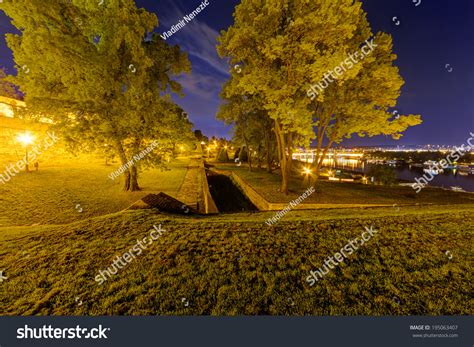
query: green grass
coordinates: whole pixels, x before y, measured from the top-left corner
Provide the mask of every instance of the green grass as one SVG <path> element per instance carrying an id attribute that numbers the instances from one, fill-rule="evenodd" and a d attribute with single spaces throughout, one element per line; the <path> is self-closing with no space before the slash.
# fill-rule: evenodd
<path id="1" fill-rule="evenodd" d="M 316 185 L 316 192 L 303 201 L 304 203 L 327 204 L 385 204 L 389 205 L 396 204 L 465 204 L 474 203 L 474 194 L 470 193 L 460 193 L 436 188 L 426 187 L 418 194 L 410 187 L 403 187 L 399 186 L 389 187 L 377 185 L 369 185 L 357 183 L 345 183 L 323 180 L 319 180 Z M 230 170 L 236 173 L 255 189 L 260 195 L 264 197 L 267 201 L 275 203 L 286 203 L 297 198 L 303 194 L 309 185 L 303 183 L 302 177 L 292 177 L 289 186 L 289 196 L 283 194 L 279 191 L 280 185 L 280 177 L 276 172 L 269 174 L 264 170 L 255 169 L 251 173 L 243 164 L 242 166 L 217 164 L 215 168 L 223 170 Z"/>
<path id="2" fill-rule="evenodd" d="M 171 165 L 172 171 L 146 171 L 139 180 L 144 191 L 133 193 L 122 193 L 121 182 L 112 182 L 106 176 L 116 168 L 95 162 L 57 163 L 53 166 L 42 166 L 39 172 L 18 175 L 0 189 L 0 270 L 7 279 L 0 284 L 0 314 L 9 315 L 352 315 L 435 315 L 472 314 L 472 250 L 474 225 L 472 195 L 458 194 L 436 190 L 426 190 L 429 194 L 412 197 L 412 190 L 321 182 L 312 202 L 335 203 L 398 203 L 400 207 L 333 209 L 313 211 L 293 210 L 272 227 L 264 224 L 275 212 L 228 214 L 209 216 L 172 216 L 148 210 L 119 212 L 146 194 L 162 191 L 175 196 L 185 176 L 187 160 L 182 158 Z M 311 288 L 305 280 L 310 271 L 322 265 L 324 261 L 372 224 L 379 231 L 377 235 Z M 99 271 L 110 267 L 115 257 L 122 255 L 148 234 L 153 225 L 160 225 L 167 231 L 126 267 L 99 286 L 94 279 Z M 259 172 L 249 173 L 242 167 L 238 172 L 271 200 L 283 198 L 278 192 L 278 176 Z M 306 189 L 294 179 L 290 198 L 295 198 Z M 423 203 L 445 204 L 441 206 L 423 206 Z M 80 204 L 84 212 L 77 213 L 76 204 Z M 402 206 L 410 202 L 419 206 Z"/>
<path id="3" fill-rule="evenodd" d="M 128 211 L 76 222 L 66 226 L 49 226 L 0 228 L 0 268 L 9 279 L 0 284 L 0 313 L 7 315 L 321 315 L 436 315 L 473 314 L 472 297 L 472 260 L 474 222 L 472 217 L 474 209 L 472 205 L 402 207 L 399 212 L 393 208 L 326 210 L 324 214 L 311 211 L 295 211 L 288 214 L 277 224 L 271 227 L 263 223 L 273 212 L 223 215 L 208 217 L 177 217 L 146 211 Z M 365 226 L 373 225 L 379 231 L 377 235 L 311 288 L 305 280 L 309 273 L 353 238 L 361 235 Z M 99 271 L 110 266 L 115 257 L 123 254 L 147 234 L 154 224 L 161 225 L 167 231 L 130 264 L 100 286 L 93 280 Z M 452 259 L 447 258 L 446 251 L 451 251 Z"/>
<path id="4" fill-rule="evenodd" d="M 183 158 L 176 160 L 170 164 L 171 171 L 161 171 L 156 169 L 143 172 L 139 180 L 142 191 L 130 193 L 122 192 L 122 178 L 118 178 L 114 181 L 108 178 L 109 174 L 119 168 L 118 164 L 107 166 L 97 160 L 81 161 L 74 162 L 70 161 L 41 166 L 38 172 L 34 171 L 28 174 L 23 172 L 13 177 L 5 184 L 0 184 L 0 227 L 4 226 L 46 224 L 63 224 L 120 211 L 126 208 L 145 195 L 162 191 L 172 196 L 176 195 L 183 181 L 187 166 L 188 160 Z M 82 209 L 80 214 L 75 206 L 79 204 Z"/>

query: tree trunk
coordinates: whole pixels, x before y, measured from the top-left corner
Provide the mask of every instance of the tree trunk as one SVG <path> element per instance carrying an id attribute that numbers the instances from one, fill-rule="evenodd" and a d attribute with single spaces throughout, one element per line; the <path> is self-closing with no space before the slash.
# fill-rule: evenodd
<path id="1" fill-rule="evenodd" d="M 265 136 L 264 141 L 265 139 L 264 145 L 265 143 L 266 157 L 266 163 L 267 167 L 266 169 L 268 173 L 272 173 L 272 153 L 271 139 L 270 141 L 271 136 L 271 132 L 270 132 L 266 130 L 265 132 Z"/>
<path id="2" fill-rule="evenodd" d="M 286 195 L 288 195 L 289 178 L 288 171 L 288 163 L 285 156 L 282 162 L 281 163 L 281 169 L 282 177 L 281 188 L 281 192 L 285 194 Z"/>
<path id="3" fill-rule="evenodd" d="M 138 175 L 137 168 L 133 165 L 126 169 L 123 174 L 124 180 L 123 191 L 135 191 L 140 190 L 138 183 Z M 130 162 L 127 157 L 121 141 L 117 139 L 115 142 L 115 147 L 119 156 L 122 166 L 126 166 Z"/>
<path id="4" fill-rule="evenodd" d="M 288 172 L 288 162 L 286 152 L 286 147 L 285 136 L 278 121 L 275 120 L 275 132 L 277 139 L 277 144 L 278 148 L 281 173 L 282 177 L 281 186 L 281 192 L 288 196 L 289 177 Z"/>
<path id="5" fill-rule="evenodd" d="M 243 135 L 244 139 L 245 145 L 247 152 L 247 159 L 249 170 L 250 171 L 252 171 L 252 166 L 251 153 L 250 149 L 248 145 L 248 141 L 246 137 L 244 136 Z"/>
<path id="6" fill-rule="evenodd" d="M 292 157 L 293 153 L 293 138 L 291 133 L 290 132 L 287 136 L 288 157 L 288 171 L 289 175 L 291 175 L 293 166 L 293 161 Z"/>
<path id="7" fill-rule="evenodd" d="M 258 170 L 259 169 L 261 169 L 262 163 L 261 157 L 261 153 L 262 147 L 260 143 L 258 146 L 257 163 Z"/>
<path id="8" fill-rule="evenodd" d="M 130 176 L 130 171 L 128 170 L 126 170 L 123 175 L 124 175 L 124 183 L 123 190 L 126 191 L 130 191 Z"/>
<path id="9" fill-rule="evenodd" d="M 129 161 L 127 158 L 121 142 L 118 138 L 115 141 L 115 147 L 121 163 L 124 167 Z M 124 171 L 123 175 L 124 179 L 124 183 L 123 190 L 125 191 L 129 191 L 130 189 L 130 170 L 128 169 Z"/>
<path id="10" fill-rule="evenodd" d="M 138 173 L 137 168 L 134 164 L 130 169 L 131 174 L 130 175 L 129 182 L 130 180 L 129 186 L 129 190 L 132 191 L 137 191 L 141 190 L 138 183 Z"/>
<path id="11" fill-rule="evenodd" d="M 129 187 L 129 191 L 137 191 L 141 190 L 138 183 L 138 170 L 136 165 L 139 164 L 134 160 L 132 165 L 129 169 L 130 171 L 129 182 L 130 180 Z M 140 138 L 135 138 L 133 145 L 133 153 L 139 153 L 140 150 L 141 140 Z"/>

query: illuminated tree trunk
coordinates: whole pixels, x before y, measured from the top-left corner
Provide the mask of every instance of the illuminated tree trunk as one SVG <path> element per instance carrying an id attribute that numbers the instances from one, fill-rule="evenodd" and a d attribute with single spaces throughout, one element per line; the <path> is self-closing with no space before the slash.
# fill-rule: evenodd
<path id="1" fill-rule="evenodd" d="M 130 171 L 129 186 L 129 190 L 132 191 L 137 191 L 141 190 L 138 183 L 138 173 L 137 168 L 135 165 L 131 167 Z"/>
<path id="2" fill-rule="evenodd" d="M 125 170 L 123 174 L 124 180 L 123 191 L 135 191 L 140 190 L 138 183 L 138 177 L 137 170 L 135 166 L 131 166 Z M 129 161 L 127 157 L 121 141 L 117 139 L 115 143 L 116 150 L 120 159 L 122 166 L 127 166 L 130 161 Z"/>
<path id="3" fill-rule="evenodd" d="M 272 155 L 271 136 L 271 132 L 267 130 L 265 130 L 265 140 L 264 145 L 265 143 L 266 157 L 266 163 L 267 167 L 266 169 L 268 173 L 272 173 Z"/>
<path id="4" fill-rule="evenodd" d="M 129 191 L 139 191 L 140 189 L 138 182 L 138 176 L 137 163 L 133 160 L 133 165 L 129 168 L 130 170 L 129 185 Z M 138 153 L 140 150 L 141 140 L 140 138 L 136 138 L 134 142 L 133 151 L 133 153 Z"/>
<path id="5" fill-rule="evenodd" d="M 282 180 L 281 183 L 281 192 L 288 196 L 289 178 L 289 170 L 290 166 L 288 162 L 286 151 L 286 146 L 285 135 L 282 128 L 277 120 L 275 120 L 275 132 L 277 139 L 277 143 Z"/>
<path id="6" fill-rule="evenodd" d="M 243 136 L 247 152 L 247 158 L 249 171 L 252 171 L 252 164 L 251 153 L 248 142 L 247 138 L 244 134 Z"/>

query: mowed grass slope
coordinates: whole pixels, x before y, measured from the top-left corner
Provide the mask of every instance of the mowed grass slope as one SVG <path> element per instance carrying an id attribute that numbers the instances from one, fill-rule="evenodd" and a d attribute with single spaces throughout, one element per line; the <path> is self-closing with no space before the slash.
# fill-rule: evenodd
<path id="1" fill-rule="evenodd" d="M 0 229 L 0 268 L 8 278 L 0 286 L 0 315 L 301 315 L 459 315 L 474 314 L 472 296 L 473 289 L 472 266 L 474 220 L 474 205 L 458 205 L 438 207 L 406 207 L 398 211 L 390 208 L 314 211 L 293 211 L 273 227 L 263 222 L 274 213 L 222 215 L 211 217 L 176 217 L 145 211 L 129 211 L 76 222 L 64 227 L 44 226 Z M 305 280 L 310 271 L 323 264 L 324 260 L 338 251 L 351 239 L 360 236 L 366 226 L 372 226 L 380 232 L 311 288 Z M 111 266 L 113 259 L 127 251 L 148 234 L 153 225 L 160 225 L 167 231 L 126 267 L 100 286 L 94 279 L 99 271 Z"/>
<path id="2" fill-rule="evenodd" d="M 131 193 L 122 192 L 122 176 L 113 181 L 107 176 L 119 168 L 118 164 L 107 166 L 97 160 L 81 161 L 76 162 L 68 161 L 52 166 L 41 166 L 38 172 L 34 171 L 28 174 L 23 172 L 13 177 L 5 184 L 0 184 L 0 227 L 8 226 L 29 225 L 64 224 L 120 211 L 126 208 L 139 199 L 148 194 L 162 191 L 175 197 L 184 179 L 189 159 L 175 159 L 170 165 L 170 171 L 161 171 L 157 169 L 145 171 L 141 174 L 139 181 L 142 191 Z"/>

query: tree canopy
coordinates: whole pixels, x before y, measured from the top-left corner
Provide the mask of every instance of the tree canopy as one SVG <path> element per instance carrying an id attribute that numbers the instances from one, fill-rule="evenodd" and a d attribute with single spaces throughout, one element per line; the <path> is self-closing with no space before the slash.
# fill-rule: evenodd
<path id="1" fill-rule="evenodd" d="M 190 71 L 190 65 L 187 55 L 176 46 L 170 46 L 156 34 L 151 33 L 158 24 L 157 16 L 137 7 L 134 0 L 91 2 L 79 0 L 46 2 L 37 0 L 20 0 L 0 4 L 0 8 L 4 10 L 21 33 L 7 35 L 7 44 L 12 49 L 19 75 L 11 79 L 25 95 L 28 112 L 37 117 L 47 116 L 52 119 L 56 127 L 73 147 L 99 148 L 104 145 L 111 146 L 123 164 L 129 162 L 132 157 L 156 140 L 162 145 L 176 140 L 191 131 L 191 125 L 183 113 L 171 100 L 169 93 L 181 93 L 181 87 L 172 77 L 177 74 Z M 125 172 L 125 190 L 138 190 L 137 162 Z M 160 162 L 160 148 L 147 156 L 148 164 Z"/>
<path id="2" fill-rule="evenodd" d="M 17 99 L 21 99 L 22 97 L 14 85 L 7 80 L 8 75 L 7 74 L 4 68 L 0 68 L 0 96 L 8 97 L 10 98 Z"/>
<path id="3" fill-rule="evenodd" d="M 333 143 L 338 143 L 354 134 L 369 136 L 384 134 L 398 138 L 405 129 L 421 122 L 419 116 L 409 115 L 394 119 L 388 108 L 395 106 L 403 81 L 393 63 L 396 57 L 392 52 L 391 37 L 381 32 L 374 36 L 375 49 L 362 60 L 356 61 L 322 90 L 317 95 L 310 95 L 308 88 L 328 78 L 329 72 L 345 63 L 350 56 L 359 50 L 373 36 L 360 1 L 348 0 L 335 1 L 329 0 L 267 0 L 261 1 L 243 0 L 234 10 L 235 23 L 220 35 L 218 49 L 220 56 L 229 58 L 231 66 L 240 65 L 239 73 L 232 72 L 231 80 L 226 92 L 227 96 L 257 96 L 262 99 L 262 105 L 273 122 L 273 129 L 276 138 L 282 175 L 282 191 L 288 193 L 288 179 L 291 172 L 292 153 L 297 146 L 309 146 L 312 140 L 316 140 L 319 153 L 323 147 L 326 152 Z M 315 166 L 318 171 L 323 157 Z"/>

